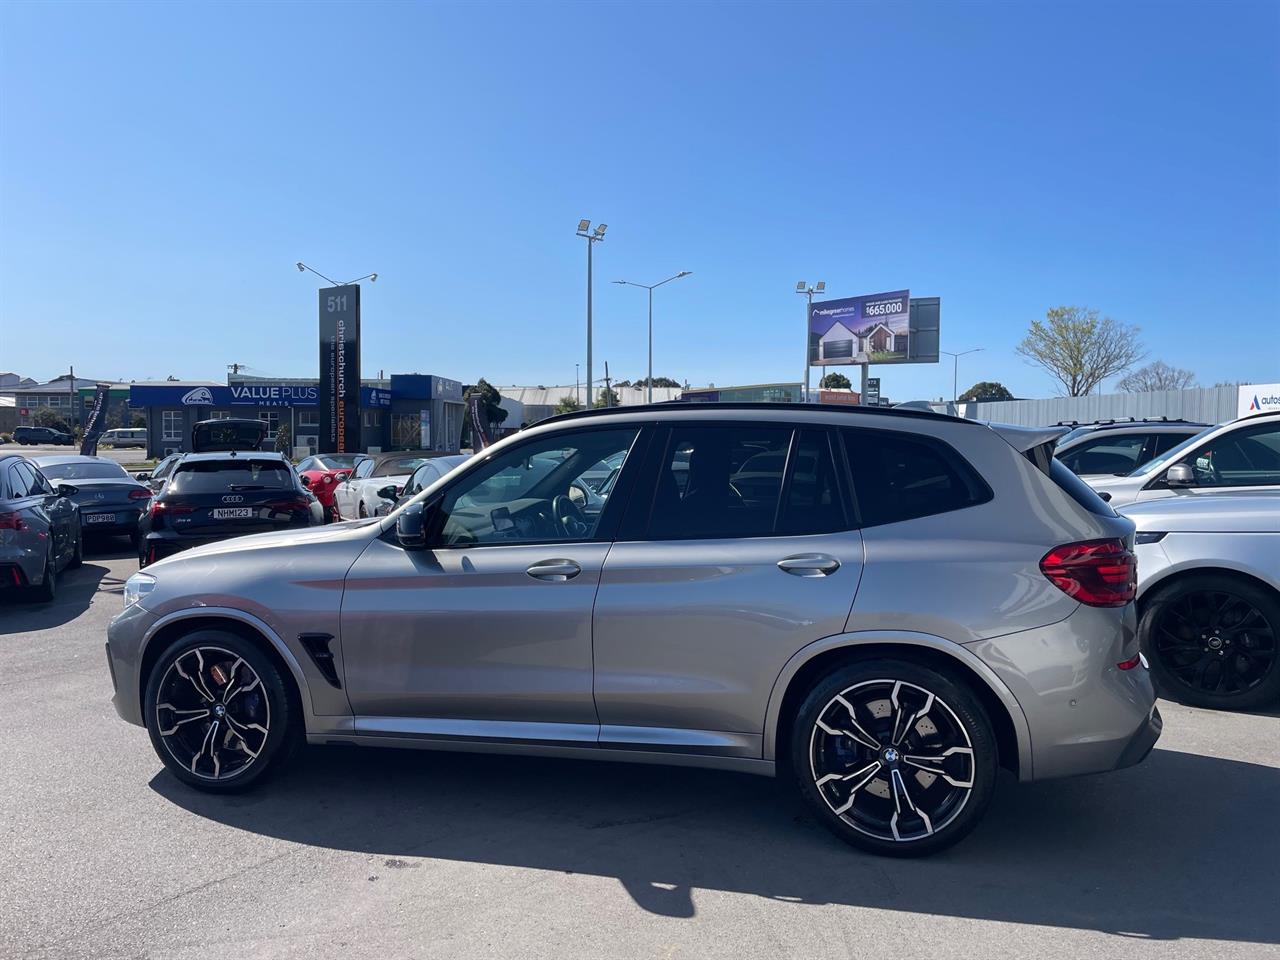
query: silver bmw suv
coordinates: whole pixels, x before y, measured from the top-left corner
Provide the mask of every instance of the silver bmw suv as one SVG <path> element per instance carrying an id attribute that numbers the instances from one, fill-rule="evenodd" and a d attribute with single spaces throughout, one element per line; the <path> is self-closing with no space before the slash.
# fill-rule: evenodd
<path id="1" fill-rule="evenodd" d="M 243 789 L 281 766 L 299 744 L 355 743 L 706 766 L 793 778 L 818 818 L 845 840 L 877 853 L 909 855 L 933 852 L 963 837 L 984 815 L 1002 765 L 1023 781 L 1109 770 L 1141 761 L 1160 734 L 1152 687 L 1135 638 L 1133 528 L 1051 455 L 1061 428 L 1042 430 L 985 425 L 920 411 L 788 405 L 672 404 L 560 416 L 502 440 L 385 517 L 293 533 L 251 536 L 189 550 L 131 577 L 107 644 L 118 713 L 146 727 L 159 758 L 178 780 L 214 793 Z M 621 464 L 602 507 L 584 511 L 580 480 L 603 464 Z"/>

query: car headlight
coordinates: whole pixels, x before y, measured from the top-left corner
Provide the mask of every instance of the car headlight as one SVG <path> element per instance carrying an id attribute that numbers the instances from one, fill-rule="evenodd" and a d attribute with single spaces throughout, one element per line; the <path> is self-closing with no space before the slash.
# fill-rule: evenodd
<path id="1" fill-rule="evenodd" d="M 152 592 L 157 582 L 155 576 L 142 572 L 138 572 L 129 577 L 124 588 L 124 608 L 127 609 L 139 602 L 145 596 Z"/>

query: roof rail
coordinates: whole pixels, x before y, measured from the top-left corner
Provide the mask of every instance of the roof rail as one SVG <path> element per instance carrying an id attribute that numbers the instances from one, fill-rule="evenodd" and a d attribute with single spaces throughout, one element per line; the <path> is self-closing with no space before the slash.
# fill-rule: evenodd
<path id="1" fill-rule="evenodd" d="M 925 419 L 979 425 L 979 421 L 971 420 L 926 410 L 908 408 L 811 403 L 749 402 L 745 401 L 711 402 L 680 399 L 646 404 L 604 407 L 564 413 L 541 420 L 530 426 L 622 413 L 668 413 L 675 409 L 705 409 L 709 412 L 717 410 L 797 411 L 834 413 L 855 416 L 863 415 L 896 419 Z"/>

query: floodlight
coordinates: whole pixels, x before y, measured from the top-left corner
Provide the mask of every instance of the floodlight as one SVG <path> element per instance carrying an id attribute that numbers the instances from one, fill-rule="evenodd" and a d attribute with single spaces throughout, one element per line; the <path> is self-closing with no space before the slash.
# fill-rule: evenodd
<path id="1" fill-rule="evenodd" d="M 796 292 L 805 292 L 806 285 L 805 281 L 799 281 L 796 285 Z"/>
<path id="2" fill-rule="evenodd" d="M 825 291 L 825 282 L 820 281 L 816 285 L 815 292 L 821 293 Z"/>
<path id="3" fill-rule="evenodd" d="M 601 224 L 596 227 L 594 232 L 597 237 L 603 237 L 607 228 L 607 224 Z"/>
<path id="4" fill-rule="evenodd" d="M 295 264 L 299 272 L 304 272 L 306 268 L 305 267 L 304 263 L 299 261 Z"/>
<path id="5" fill-rule="evenodd" d="M 590 227 L 590 221 L 587 219 L 581 219 L 578 225 L 577 231 L 580 233 L 585 233 Z"/>

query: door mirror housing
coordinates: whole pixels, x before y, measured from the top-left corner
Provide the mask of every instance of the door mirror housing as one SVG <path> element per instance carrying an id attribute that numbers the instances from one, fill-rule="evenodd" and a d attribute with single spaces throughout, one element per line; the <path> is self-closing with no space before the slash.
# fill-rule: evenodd
<path id="1" fill-rule="evenodd" d="M 433 510 L 419 501 L 408 505 L 398 516 L 396 522 L 396 540 L 404 550 L 416 551 L 426 549 L 427 529 Z"/>
<path id="2" fill-rule="evenodd" d="M 143 471 L 134 474 L 134 479 L 143 482 L 150 480 L 152 475 L 150 472 Z"/>
<path id="3" fill-rule="evenodd" d="M 335 475 L 336 482 L 341 483 L 346 482 L 350 477 L 350 472 L 340 472 Z"/>
<path id="4" fill-rule="evenodd" d="M 1165 475 L 1165 482 L 1170 487 L 1190 487 L 1195 485 L 1195 475 L 1190 465 L 1183 463 L 1178 463 L 1169 467 Z"/>
<path id="5" fill-rule="evenodd" d="M 300 475 L 300 480 L 303 486 L 309 488 L 312 486 L 312 482 L 311 478 L 305 475 Z"/>
<path id="6" fill-rule="evenodd" d="M 383 499 L 393 501 L 397 498 L 398 494 L 397 488 L 393 485 L 386 485 L 376 491 L 377 496 Z"/>

